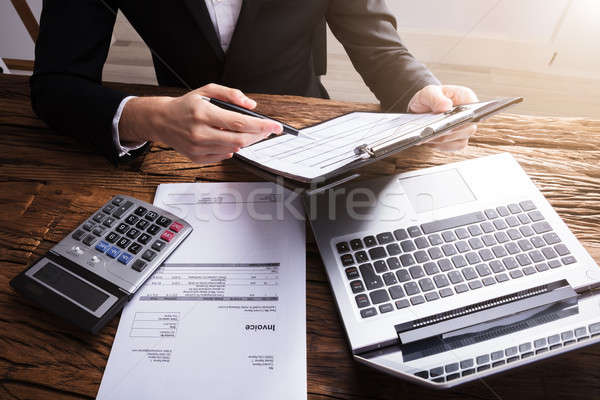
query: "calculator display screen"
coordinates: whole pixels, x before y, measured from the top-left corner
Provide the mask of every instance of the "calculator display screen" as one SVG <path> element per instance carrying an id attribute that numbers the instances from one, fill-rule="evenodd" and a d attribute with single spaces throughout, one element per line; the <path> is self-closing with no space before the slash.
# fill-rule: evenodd
<path id="1" fill-rule="evenodd" d="M 34 277 L 76 302 L 93 311 L 97 310 L 109 297 L 108 295 L 88 284 L 66 271 L 49 262 L 33 274 Z"/>

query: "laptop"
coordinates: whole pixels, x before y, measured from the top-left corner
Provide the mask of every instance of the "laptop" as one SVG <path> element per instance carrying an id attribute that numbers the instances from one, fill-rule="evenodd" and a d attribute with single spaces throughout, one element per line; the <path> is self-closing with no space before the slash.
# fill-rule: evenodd
<path id="1" fill-rule="evenodd" d="M 359 362 L 409 381 L 434 388 L 448 388 L 598 342 L 600 338 L 600 297 L 594 290 L 600 283 L 600 269 L 515 160 L 510 154 L 500 154 L 392 176 L 351 183 L 305 198 L 305 204 L 354 357 Z"/>

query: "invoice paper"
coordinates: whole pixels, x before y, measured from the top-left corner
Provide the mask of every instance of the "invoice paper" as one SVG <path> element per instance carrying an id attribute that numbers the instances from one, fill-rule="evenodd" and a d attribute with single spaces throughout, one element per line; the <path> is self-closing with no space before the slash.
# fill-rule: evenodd
<path id="1" fill-rule="evenodd" d="M 194 231 L 145 284 L 124 309 L 98 395 L 98 399 L 266 399 L 306 399 L 305 236 L 305 224 L 301 203 L 296 194 L 271 183 L 195 183 L 191 184 L 165 184 L 158 187 L 154 204 L 178 215 L 192 224 Z"/>

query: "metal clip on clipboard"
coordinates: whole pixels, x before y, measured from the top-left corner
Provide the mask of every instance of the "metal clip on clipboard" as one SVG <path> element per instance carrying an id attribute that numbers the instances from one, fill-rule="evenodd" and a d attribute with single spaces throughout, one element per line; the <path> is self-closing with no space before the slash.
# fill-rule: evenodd
<path id="1" fill-rule="evenodd" d="M 354 151 L 356 155 L 362 155 L 366 158 L 378 158 L 392 152 L 406 148 L 422 142 L 426 140 L 474 118 L 474 111 L 465 106 L 457 106 L 441 115 L 439 119 L 424 126 L 418 127 L 410 131 L 400 135 L 381 139 L 371 144 L 363 144 L 356 147 Z"/>
<path id="2" fill-rule="evenodd" d="M 476 325 L 500 319 L 526 311 L 562 302 L 572 304 L 577 304 L 578 294 L 565 280 L 561 280 L 486 301 L 424 318 L 396 325 L 395 328 L 401 344 L 406 344 L 434 337 L 439 337 L 443 338 L 450 337 Z"/>

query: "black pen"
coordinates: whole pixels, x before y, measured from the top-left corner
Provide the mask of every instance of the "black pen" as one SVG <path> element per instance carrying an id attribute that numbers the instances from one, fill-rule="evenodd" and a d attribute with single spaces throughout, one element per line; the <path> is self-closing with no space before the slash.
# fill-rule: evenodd
<path id="1" fill-rule="evenodd" d="M 300 131 L 295 128 L 270 117 L 247 109 L 218 99 L 202 96 L 202 99 L 211 103 L 221 108 L 231 111 L 262 119 L 268 119 L 277 122 L 281 124 L 283 128 L 283 133 L 298 136 L 300 135 Z M 302 137 L 306 137 L 312 139 L 309 135 L 302 135 Z"/>

